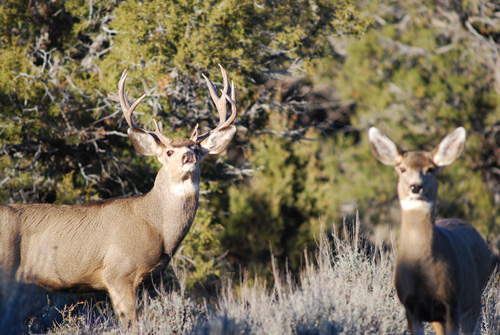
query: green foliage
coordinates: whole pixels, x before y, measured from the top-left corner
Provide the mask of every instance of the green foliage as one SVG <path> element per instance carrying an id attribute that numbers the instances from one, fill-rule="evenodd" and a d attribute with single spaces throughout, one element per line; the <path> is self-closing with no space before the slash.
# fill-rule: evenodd
<path id="1" fill-rule="evenodd" d="M 248 184 L 239 184 L 229 188 L 229 208 L 231 215 L 222 220 L 226 228 L 224 235 L 224 242 L 236 256 L 257 273 L 270 275 L 267 258 L 270 252 L 284 264 L 288 261 L 292 270 L 298 270 L 304 250 L 314 245 L 314 240 L 319 234 L 319 220 L 330 221 L 332 217 L 328 207 L 330 202 L 321 196 L 326 193 L 329 187 L 327 182 L 331 177 L 323 174 L 322 165 L 318 158 L 320 145 L 316 140 L 312 141 L 293 142 L 267 135 L 251 142 L 254 148 L 248 159 L 253 166 L 261 170 L 255 173 Z"/>
<path id="2" fill-rule="evenodd" d="M 361 39 L 337 40 L 346 45 L 345 57 L 342 61 L 322 59 L 312 63 L 311 76 L 312 83 L 333 86 L 341 101 L 340 108 L 353 105 L 346 131 L 331 134 L 313 130 L 303 136 L 314 141 L 288 141 L 268 135 L 253 139 L 249 159 L 253 169 L 263 168 L 254 174 L 251 181 L 234 185 L 229 191 L 229 209 L 232 215 L 223 220 L 226 229 L 224 243 L 243 264 L 251 264 L 250 269 L 262 274 L 266 266 L 269 275 L 269 265 L 265 260 L 269 245 L 283 265 L 286 259 L 295 270 L 302 259 L 300 251 L 310 246 L 320 221 L 339 223 L 354 216 L 358 210 L 365 229 L 383 229 L 387 225 L 395 230 L 399 225 L 399 207 L 396 194 L 397 177 L 392 169 L 382 165 L 372 157 L 367 139 L 367 130 L 372 124 L 383 130 L 405 149 L 418 150 L 432 150 L 444 136 L 460 125 L 466 126 L 468 136 L 466 150 L 460 159 L 440 174 L 440 190 L 437 213 L 439 217 L 457 217 L 471 221 L 485 237 L 494 238 L 500 228 L 498 199 L 500 184 L 493 171 L 499 167 L 498 140 L 499 110 L 498 83 L 492 75 L 497 63 L 488 58 L 498 45 L 487 41 L 460 24 L 454 9 L 423 5 L 419 2 L 398 2 L 398 6 L 389 11 L 386 3 L 367 1 L 365 8 L 378 15 L 383 24 L 377 25 Z M 268 118 L 274 134 L 286 134 L 286 129 L 293 128 L 295 114 L 274 113 Z"/>
<path id="3" fill-rule="evenodd" d="M 382 175 L 385 167 L 372 164 L 372 159 L 364 159 L 362 151 L 369 150 L 366 142 L 364 148 L 356 147 L 356 152 L 352 149 L 354 145 L 353 137 L 340 134 L 333 137 L 325 138 L 316 130 L 311 129 L 306 135 L 307 140 L 293 142 L 267 135 L 252 141 L 254 147 L 248 159 L 254 168 L 262 170 L 255 173 L 248 184 L 237 184 L 229 189 L 229 209 L 232 214 L 222 221 L 226 229 L 224 233 L 224 244 L 245 264 L 249 264 L 251 272 L 270 275 L 268 264 L 264 257 L 272 250 L 272 255 L 278 259 L 280 264 L 288 264 L 289 269 L 297 271 L 303 263 L 303 253 L 315 246 L 321 226 L 325 222 L 335 222 L 338 226 L 346 218 L 354 218 L 355 212 L 359 208 L 364 217 L 383 217 L 387 208 L 380 208 L 376 211 L 369 209 L 374 200 L 386 202 L 395 198 L 395 181 L 390 176 L 383 182 L 374 175 Z M 356 199 L 368 199 L 366 205 Z"/>
<path id="4" fill-rule="evenodd" d="M 326 55 L 328 45 L 324 39 L 326 34 L 343 33 L 363 34 L 369 21 L 358 20 L 351 1 L 318 1 L 313 4 L 307 1 L 293 0 L 276 2 L 262 5 L 246 0 L 238 0 L 198 2 L 185 1 L 153 1 L 143 2 L 129 1 L 118 8 L 117 17 L 113 22 L 112 28 L 120 31 L 115 40 L 116 45 L 115 52 L 121 56 L 126 55 L 128 59 L 120 59 L 135 64 L 145 60 L 147 68 L 149 59 L 144 57 L 153 53 L 158 56 L 157 62 L 184 70 L 212 68 L 215 63 L 230 64 L 245 74 L 255 74 L 261 65 L 273 71 L 287 69 L 286 62 L 296 58 L 308 59 Z M 125 47 L 135 53 L 124 52 Z"/>
<path id="5" fill-rule="evenodd" d="M 347 58 L 334 82 L 343 100 L 356 102 L 357 110 L 352 120 L 353 125 L 361 131 L 361 139 L 353 146 L 344 149 L 344 163 L 358 166 L 367 160 L 368 170 L 377 171 L 367 174 L 370 180 L 354 179 L 348 172 L 341 179 L 350 186 L 343 193 L 344 199 L 357 199 L 361 213 L 381 222 L 397 223 L 397 217 L 381 219 L 377 212 L 395 192 L 395 187 L 377 187 L 377 195 L 373 194 L 367 182 L 383 185 L 395 185 L 396 178 L 391 168 L 379 169 L 366 144 L 368 127 L 373 124 L 386 132 L 405 149 L 433 149 L 444 136 L 460 124 L 468 131 L 467 149 L 460 159 L 442 172 L 438 212 L 439 217 L 457 216 L 471 221 L 485 234 L 496 233 L 500 226 L 498 206 L 484 181 L 488 158 L 491 153 L 487 149 L 489 141 L 486 135 L 491 127 L 500 122 L 499 102 L 496 84 L 489 74 L 492 70 L 489 60 L 482 54 L 492 46 L 459 26 L 458 17 L 441 14 L 440 9 L 423 7 L 415 2 L 399 2 L 399 9 L 408 15 L 404 24 L 386 24 L 371 31 L 362 40 L 350 42 Z M 395 11 L 386 11 L 383 19 L 387 22 L 398 22 Z M 494 185 L 494 181 L 490 180 L 489 184 Z"/>

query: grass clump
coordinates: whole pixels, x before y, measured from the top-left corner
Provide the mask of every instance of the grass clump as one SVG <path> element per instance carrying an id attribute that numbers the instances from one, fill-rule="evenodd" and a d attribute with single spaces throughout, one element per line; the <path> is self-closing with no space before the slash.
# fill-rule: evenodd
<path id="1" fill-rule="evenodd" d="M 364 334 L 393 334 L 404 333 L 406 328 L 404 309 L 399 305 L 393 283 L 393 275 L 395 260 L 395 253 L 393 249 L 386 251 L 381 247 L 369 248 L 361 243 L 359 237 L 351 241 L 339 239 L 335 234 L 328 236 L 324 232 L 319 239 L 315 262 L 306 261 L 300 277 L 299 284 L 295 284 L 290 275 L 281 275 L 274 271 L 275 286 L 270 292 L 257 278 L 252 285 L 247 281 L 243 282 L 239 295 L 228 285 L 221 296 L 217 311 L 209 315 L 201 328 L 207 333 L 217 333 L 221 330 L 225 333 L 260 334 L 334 334 L 341 333 Z"/>

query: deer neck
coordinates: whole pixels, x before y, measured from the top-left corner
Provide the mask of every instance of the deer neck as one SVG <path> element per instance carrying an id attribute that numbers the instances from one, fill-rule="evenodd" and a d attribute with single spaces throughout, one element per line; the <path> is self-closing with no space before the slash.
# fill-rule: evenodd
<path id="1" fill-rule="evenodd" d="M 167 166 L 163 166 L 158 173 L 152 192 L 153 192 L 167 202 L 171 199 L 185 199 L 194 196 L 198 197 L 199 191 L 200 170 L 197 168 L 191 172 L 185 172 L 181 175 L 172 170 Z"/>
<path id="2" fill-rule="evenodd" d="M 420 201 L 417 203 L 405 203 L 405 201 L 401 201 L 401 215 L 402 213 L 401 228 L 398 252 L 398 257 L 417 258 L 427 257 L 431 255 L 435 232 L 434 227 L 434 202 L 426 202 Z"/>
<path id="3" fill-rule="evenodd" d="M 153 189 L 148 193 L 144 195 L 142 202 L 138 204 L 141 208 L 138 210 L 148 210 L 146 216 L 151 225 L 157 228 L 164 241 L 164 249 L 171 257 L 188 232 L 193 222 L 198 207 L 199 191 L 199 183 L 200 173 L 199 168 L 192 172 L 176 178 L 168 167 L 164 166 L 157 175 Z"/>

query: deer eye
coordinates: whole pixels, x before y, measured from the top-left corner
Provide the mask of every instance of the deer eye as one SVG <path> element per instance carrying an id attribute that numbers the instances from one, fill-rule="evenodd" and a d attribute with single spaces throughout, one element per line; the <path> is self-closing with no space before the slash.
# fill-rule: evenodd
<path id="1" fill-rule="evenodd" d="M 168 158 L 169 157 L 173 155 L 174 151 L 172 150 L 168 150 L 167 153 Z"/>
<path id="2" fill-rule="evenodd" d="M 400 167 L 400 169 L 401 173 L 407 172 L 406 171 L 405 167 Z"/>

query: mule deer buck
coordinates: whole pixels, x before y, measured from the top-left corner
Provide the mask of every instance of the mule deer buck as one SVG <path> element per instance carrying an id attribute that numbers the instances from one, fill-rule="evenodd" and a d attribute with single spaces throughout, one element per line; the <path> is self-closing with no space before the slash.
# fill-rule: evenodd
<path id="1" fill-rule="evenodd" d="M 16 277 L 18 281 L 37 284 L 53 291 L 71 292 L 108 291 L 114 310 L 124 325 L 128 326 L 136 320 L 135 307 L 136 289 L 146 275 L 159 271 L 166 266 L 190 229 L 198 207 L 200 171 L 199 166 L 205 156 L 218 154 L 225 150 L 237 130 L 233 124 L 236 114 L 236 94 L 234 82 L 230 88 L 225 70 L 220 65 L 222 73 L 224 87 L 220 98 L 211 80 L 204 77 L 220 118 L 220 123 L 216 128 L 204 134 L 199 134 L 197 125 L 189 139 L 172 139 L 164 135 L 156 122 L 156 129 L 153 133 L 140 128 L 134 123 L 133 112 L 146 95 L 141 97 L 131 105 L 125 92 L 126 70 L 118 84 L 118 93 L 121 107 L 129 127 L 128 134 L 136 150 L 145 156 L 156 156 L 163 165 L 157 175 L 152 189 L 147 193 L 136 197 L 111 199 L 80 205 L 24 204 L 4 205 L 0 207 L 0 266 Z M 231 105 L 231 116 L 226 120 L 228 106 Z"/>
<path id="2" fill-rule="evenodd" d="M 469 334 L 473 332 L 480 313 L 482 291 L 488 279 L 491 266 L 491 255 L 486 244 L 478 232 L 467 222 L 456 219 L 435 220 L 435 204 L 438 190 L 437 173 L 445 166 L 449 165 L 459 157 L 465 145 L 466 133 L 463 127 L 459 127 L 443 139 L 434 151 L 403 151 L 388 137 L 376 128 L 371 127 L 368 134 L 372 152 L 377 159 L 385 165 L 394 166 L 399 176 L 397 191 L 401 208 L 401 229 L 395 273 L 395 284 L 398 296 L 405 308 L 409 328 L 412 334 L 423 334 L 422 321 L 430 322 L 438 334 L 457 334 L 461 323 L 462 331 Z"/>

